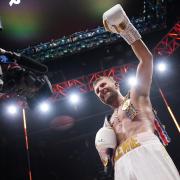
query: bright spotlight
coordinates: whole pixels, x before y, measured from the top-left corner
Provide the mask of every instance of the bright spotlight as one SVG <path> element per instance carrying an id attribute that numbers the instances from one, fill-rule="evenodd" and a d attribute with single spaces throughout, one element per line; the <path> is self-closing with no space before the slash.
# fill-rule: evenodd
<path id="1" fill-rule="evenodd" d="M 71 94 L 69 98 L 70 102 L 73 104 L 77 104 L 79 101 L 80 100 L 79 95 L 75 94 Z"/>
<path id="2" fill-rule="evenodd" d="M 43 102 L 39 104 L 39 110 L 42 112 L 48 112 L 50 110 L 50 106 L 47 102 Z"/>
<path id="3" fill-rule="evenodd" d="M 158 64 L 157 63 L 157 67 L 158 71 L 163 72 L 166 70 L 166 64 L 162 62 Z"/>
<path id="4" fill-rule="evenodd" d="M 12 104 L 12 105 L 7 106 L 7 110 L 8 114 L 14 115 L 17 114 L 17 110 L 18 112 L 17 108 L 18 110 L 17 106 Z"/>
<path id="5" fill-rule="evenodd" d="M 128 84 L 132 87 L 136 86 L 137 85 L 137 81 L 136 77 L 132 76 L 128 78 Z"/>

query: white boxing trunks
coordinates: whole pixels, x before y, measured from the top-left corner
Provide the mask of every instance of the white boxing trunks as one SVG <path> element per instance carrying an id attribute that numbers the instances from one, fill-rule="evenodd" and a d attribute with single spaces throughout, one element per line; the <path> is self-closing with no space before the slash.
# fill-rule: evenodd
<path id="1" fill-rule="evenodd" d="M 168 154 L 166 150 L 159 140 L 157 136 L 152 133 L 147 132 L 149 133 L 141 133 L 128 139 L 119 146 L 117 147 L 114 158 L 115 164 L 114 168 L 115 172 L 114 177 L 115 175 L 115 180 L 180 180 L 180 177 L 178 172 L 172 160 Z"/>

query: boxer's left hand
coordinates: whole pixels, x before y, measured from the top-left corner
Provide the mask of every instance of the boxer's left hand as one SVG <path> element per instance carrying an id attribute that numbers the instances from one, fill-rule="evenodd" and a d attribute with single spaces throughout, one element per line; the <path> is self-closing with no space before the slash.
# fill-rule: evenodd
<path id="1" fill-rule="evenodd" d="M 103 24 L 106 31 L 108 31 L 112 33 L 121 33 L 125 30 L 126 26 L 125 22 L 124 24 L 123 22 L 118 25 L 112 25 L 112 26 L 114 29 L 111 28 L 108 24 L 107 20 L 103 20 Z M 116 31 L 114 31 L 115 28 Z"/>

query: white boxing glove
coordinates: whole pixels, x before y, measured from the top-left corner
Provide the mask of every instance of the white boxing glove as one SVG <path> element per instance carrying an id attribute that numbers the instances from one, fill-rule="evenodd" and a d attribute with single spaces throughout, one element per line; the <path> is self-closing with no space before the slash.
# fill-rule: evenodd
<path id="1" fill-rule="evenodd" d="M 136 41 L 137 40 L 141 38 L 141 36 L 137 30 L 130 21 L 125 12 L 120 4 L 117 4 L 103 14 L 103 20 L 104 26 L 106 30 L 111 32 L 120 34 L 125 41 L 130 45 Z"/>
<path id="2" fill-rule="evenodd" d="M 102 162 L 105 167 L 107 166 L 108 162 L 109 158 L 110 160 L 110 154 L 109 156 L 108 150 L 109 148 L 114 149 L 116 148 L 117 144 L 116 134 L 115 133 L 111 126 L 109 124 L 107 120 L 108 119 L 105 119 L 104 126 L 100 129 L 99 130 L 96 135 L 95 140 L 95 145 L 98 152 L 100 156 Z"/>
<path id="3" fill-rule="evenodd" d="M 103 149 L 110 148 L 114 149 L 115 148 L 117 144 L 116 135 L 113 129 L 108 127 L 103 127 L 100 129 L 99 130 L 96 135 L 95 140 L 96 149 L 99 150 Z"/>

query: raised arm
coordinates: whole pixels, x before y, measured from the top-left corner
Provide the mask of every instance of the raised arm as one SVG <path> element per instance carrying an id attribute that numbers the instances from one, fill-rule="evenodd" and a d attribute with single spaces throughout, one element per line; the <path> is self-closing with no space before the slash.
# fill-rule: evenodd
<path id="1" fill-rule="evenodd" d="M 153 58 L 151 53 L 141 39 L 136 41 L 131 45 L 131 46 L 133 50 L 139 61 L 139 63 L 137 69 L 136 76 L 138 83 L 135 90 L 137 94 L 137 95 L 142 96 L 149 96 L 152 79 L 153 69 Z"/>
<path id="2" fill-rule="evenodd" d="M 130 21 L 125 12 L 120 4 L 117 4 L 103 14 L 103 23 L 106 30 L 115 33 L 120 34 L 121 36 L 132 48 L 139 61 L 139 64 L 138 64 L 136 76 L 138 81 L 138 85 L 134 88 L 133 87 L 132 92 L 136 94 L 136 96 L 149 96 L 150 88 L 152 79 L 153 65 L 153 60 L 152 55 L 146 46 L 141 39 L 141 36 L 137 30 Z"/>

